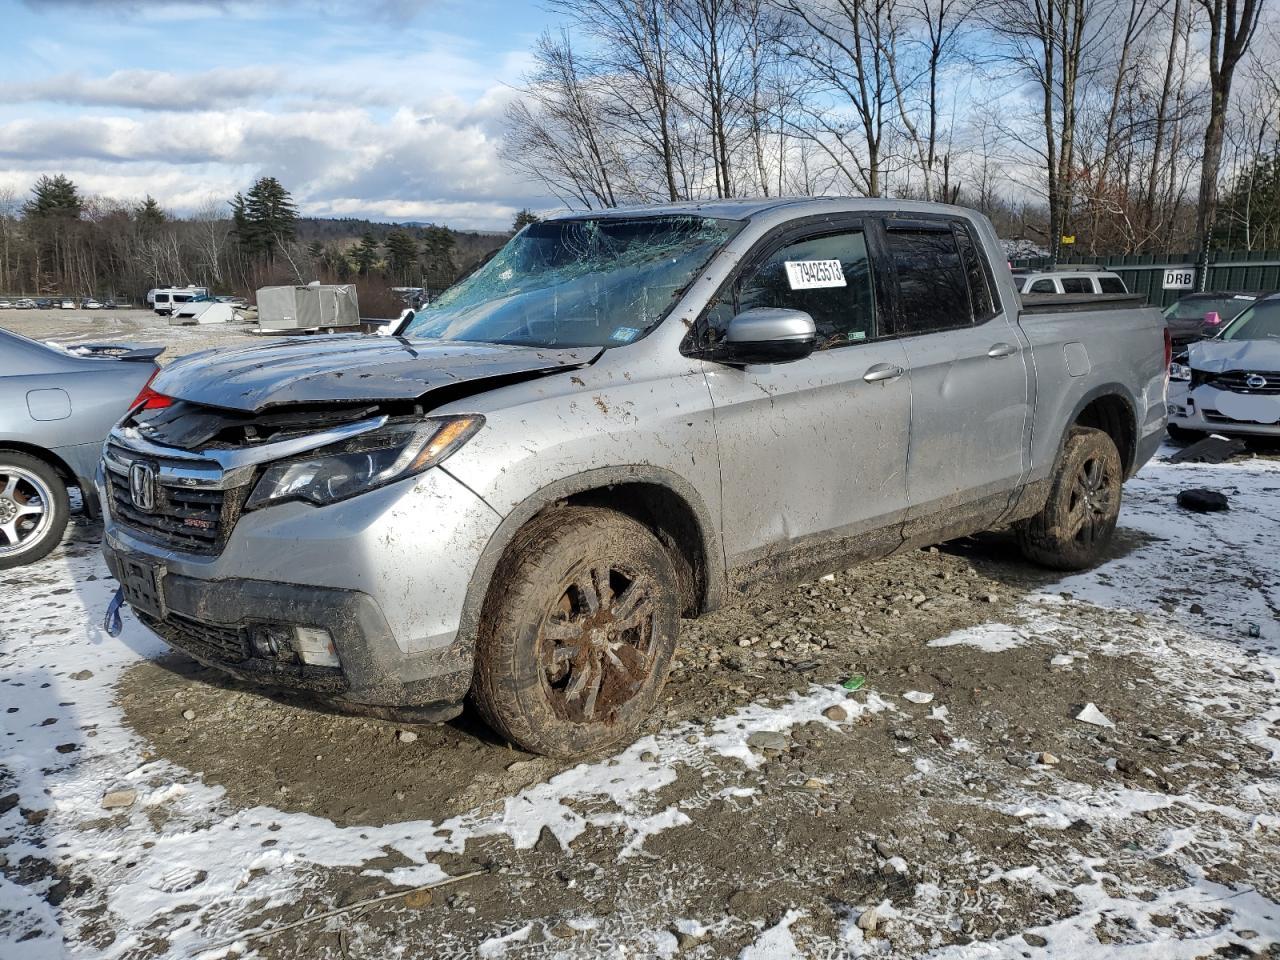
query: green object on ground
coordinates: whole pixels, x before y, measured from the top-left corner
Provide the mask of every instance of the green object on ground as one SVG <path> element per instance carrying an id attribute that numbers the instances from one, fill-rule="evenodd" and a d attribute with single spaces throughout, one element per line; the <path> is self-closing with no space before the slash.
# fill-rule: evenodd
<path id="1" fill-rule="evenodd" d="M 842 683 L 843 688 L 850 691 L 855 691 L 861 689 L 866 684 L 866 677 L 862 675 L 853 675 Z"/>

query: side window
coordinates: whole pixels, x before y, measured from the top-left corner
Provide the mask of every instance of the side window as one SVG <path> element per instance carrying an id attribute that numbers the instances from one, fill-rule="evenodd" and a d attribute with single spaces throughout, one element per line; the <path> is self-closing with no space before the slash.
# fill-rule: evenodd
<path id="1" fill-rule="evenodd" d="M 863 231 L 857 230 L 797 241 L 780 248 L 738 285 L 737 311 L 758 307 L 782 307 L 803 310 L 812 317 L 817 328 L 819 349 L 836 347 L 865 340 L 874 335 L 875 299 L 871 266 Z M 712 322 L 723 330 L 729 318 L 722 306 L 713 313 Z"/>
<path id="2" fill-rule="evenodd" d="M 1064 293 L 1069 294 L 1090 294 L 1094 293 L 1091 277 L 1062 277 L 1061 281 Z"/>
<path id="3" fill-rule="evenodd" d="M 1122 280 L 1118 277 L 1108 276 L 1098 278 L 1101 292 L 1105 294 L 1124 294 L 1128 292 Z"/>
<path id="4" fill-rule="evenodd" d="M 889 254 L 893 261 L 898 280 L 899 310 L 898 334 L 909 335 L 968 326 L 973 324 L 966 275 L 954 234 L 949 229 L 937 230 L 890 229 L 887 234 Z"/>
<path id="5" fill-rule="evenodd" d="M 1041 279 L 1035 281 L 1028 292 L 1033 293 L 1053 294 L 1055 291 L 1054 281 L 1051 279 Z"/>
<path id="6" fill-rule="evenodd" d="M 983 262 L 982 256 L 967 228 L 962 224 L 956 223 L 954 227 L 956 239 L 967 278 L 974 322 L 981 324 L 995 316 L 997 312 L 987 270 Z"/>

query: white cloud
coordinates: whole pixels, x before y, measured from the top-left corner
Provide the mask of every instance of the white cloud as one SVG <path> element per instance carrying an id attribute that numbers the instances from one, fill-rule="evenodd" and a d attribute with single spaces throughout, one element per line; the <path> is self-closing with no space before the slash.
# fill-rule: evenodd
<path id="1" fill-rule="evenodd" d="M 0 102 L 42 102 L 152 110 L 198 110 L 245 102 L 275 95 L 281 89 L 282 77 L 280 70 L 264 67 L 234 67 L 185 74 L 139 69 L 120 70 L 103 77 L 89 78 L 71 72 L 34 81 L 0 84 Z"/>
<path id="2" fill-rule="evenodd" d="M 0 176 L 24 190 L 39 172 L 64 171 L 90 192 L 123 196 L 151 194 L 171 209 L 183 211 L 198 205 L 212 190 L 228 197 L 260 175 L 275 175 L 290 189 L 304 212 L 320 215 L 437 220 L 464 227 L 505 227 L 518 207 L 538 204 L 541 199 L 505 169 L 498 158 L 499 140 L 490 122 L 507 92 L 495 90 L 488 107 L 452 101 L 433 114 L 402 107 L 386 118 L 362 107 L 278 112 L 242 109 L 77 118 L 20 119 L 0 124 Z"/>

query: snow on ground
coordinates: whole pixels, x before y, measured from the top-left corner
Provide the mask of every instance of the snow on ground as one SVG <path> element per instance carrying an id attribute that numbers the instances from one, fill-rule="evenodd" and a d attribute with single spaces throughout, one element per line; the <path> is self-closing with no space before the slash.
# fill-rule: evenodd
<path id="1" fill-rule="evenodd" d="M 616 832 L 619 862 L 647 858 L 646 842 L 690 825 L 700 806 L 671 798 L 677 781 L 715 764 L 754 773 L 767 758 L 759 734 L 783 734 L 807 724 L 844 730 L 913 709 L 912 699 L 801 681 L 785 702 L 754 703 L 703 724 L 679 725 L 640 739 L 613 757 L 572 767 L 485 808 L 442 819 L 343 827 L 319 817 L 262 806 L 237 808 L 199 774 L 154 755 L 146 738 L 127 725 L 114 690 L 124 671 L 165 648 L 128 616 L 120 638 L 107 637 L 99 625 L 113 586 L 92 544 L 83 541 L 26 570 L 7 573 L 0 605 L 0 957 L 11 960 L 59 957 L 218 956 L 253 954 L 259 947 L 244 935 L 275 907 L 294 903 L 336 870 L 354 871 L 411 888 L 447 879 L 436 859 L 482 838 L 506 838 L 516 851 L 531 848 L 549 832 L 564 850 L 590 830 Z M 1134 549 L 1101 567 L 1032 592 L 1000 620 L 932 640 L 980 659 L 1032 648 L 1065 684 L 1095 657 L 1126 655 L 1148 660 L 1165 693 L 1174 692 L 1188 708 L 1224 719 L 1253 753 L 1242 761 L 1266 768 L 1232 800 L 1133 786 L 1093 786 L 1059 775 L 1051 763 L 1038 763 L 984 790 L 963 791 L 974 746 L 958 736 L 940 759 L 915 761 L 915 782 L 959 785 L 954 801 L 982 816 L 1005 816 L 1039 831 L 1063 831 L 1082 821 L 1102 825 L 1175 810 L 1186 825 L 1166 830 L 1159 856 L 1180 866 L 1184 885 L 1147 887 L 1116 875 L 1107 859 L 1078 854 L 1050 865 L 1028 846 L 1023 862 L 987 872 L 980 885 L 993 896 L 1008 888 L 1035 889 L 1045 901 L 1066 897 L 1073 904 L 1063 917 L 1007 938 L 939 944 L 937 931 L 952 928 L 962 893 L 920 880 L 904 901 L 879 906 L 888 929 L 918 927 L 899 942 L 859 928 L 858 917 L 877 902 L 845 905 L 845 923 L 835 934 L 805 928 L 811 911 L 799 904 L 771 920 L 761 916 L 742 957 L 926 955 L 949 960 L 1027 957 L 1029 946 L 1046 945 L 1054 957 L 1162 960 L 1280 944 L 1280 906 L 1248 885 L 1209 880 L 1197 864 L 1206 848 L 1231 858 L 1247 844 L 1276 845 L 1280 826 L 1280 560 L 1280 462 L 1251 460 L 1216 466 L 1151 465 L 1127 488 L 1122 527 L 1142 539 Z M 687 918 L 679 904 L 654 901 L 636 913 L 654 928 L 634 931 L 632 955 L 674 955 L 683 936 L 696 947 L 722 917 Z M 478 955 L 514 957 L 533 950 L 538 924 L 518 923 L 484 932 Z M 1200 517 L 1172 507 L 1175 492 L 1189 486 L 1216 486 L 1233 499 L 1230 513 Z M 722 788 L 715 802 L 755 803 L 756 786 Z M 954 718 L 945 704 L 921 708 L 934 730 L 948 729 Z M 132 805 L 106 811 L 102 799 L 112 791 L 137 791 Z M 1213 596 L 1209 610 L 1192 610 L 1192 597 Z M 76 895 L 92 879 L 92 895 Z M 601 921 L 583 917 L 582 931 Z M 835 706 L 848 718 L 828 719 Z"/>

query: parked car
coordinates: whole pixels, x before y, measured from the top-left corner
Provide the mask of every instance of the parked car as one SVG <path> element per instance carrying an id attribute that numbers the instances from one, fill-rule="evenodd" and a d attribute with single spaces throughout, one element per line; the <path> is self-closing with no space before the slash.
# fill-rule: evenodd
<path id="1" fill-rule="evenodd" d="M 94 298 L 90 298 L 83 300 L 81 305 L 83 309 L 92 310 L 102 309 L 103 305 L 100 301 Z"/>
<path id="2" fill-rule="evenodd" d="M 0 299 L 0 309 L 10 309 L 14 307 L 14 303 L 8 300 L 4 299 Z"/>
<path id="3" fill-rule="evenodd" d="M 1280 293 L 1257 300 L 1224 326 L 1215 338 L 1192 343 L 1171 365 L 1171 393 L 1169 401 L 1169 434 L 1177 440 L 1196 440 L 1210 432 L 1220 434 L 1280 437 Z"/>
<path id="4" fill-rule="evenodd" d="M 73 299 L 65 298 L 57 302 L 61 309 L 67 310 L 77 309 L 77 304 Z"/>
<path id="5" fill-rule="evenodd" d="M 1018 292 L 1022 294 L 1122 295 L 1128 293 L 1123 281 L 1117 274 L 1105 271 L 1062 268 L 1056 271 L 1014 271 Z"/>
<path id="6" fill-rule="evenodd" d="M 32 309 L 37 307 L 37 303 L 30 299 L 25 298 L 19 300 L 15 303 L 15 307 L 19 309 Z"/>
<path id="7" fill-rule="evenodd" d="M 0 329 L 0 570 L 36 561 L 50 552 L 60 540 L 69 516 L 68 487 L 80 487 L 86 511 L 95 516 L 98 510 L 93 477 L 107 433 L 158 370 L 155 360 L 164 348 L 140 348 L 107 344 L 78 346 L 69 350 L 34 341 Z"/>
<path id="8" fill-rule="evenodd" d="M 1256 293 L 1216 291 L 1188 294 L 1164 309 L 1163 313 L 1170 330 L 1175 347 L 1216 335 L 1225 323 L 1233 319 L 1257 300 L 1260 294 Z"/>
<path id="9" fill-rule="evenodd" d="M 398 336 L 335 335 L 196 354 L 164 369 L 151 396 L 116 427 L 105 448 L 99 491 L 108 508 L 103 551 L 125 601 L 145 626 L 200 661 L 252 682 L 290 687 L 396 717 L 438 721 L 457 714 L 467 694 L 497 732 L 529 750 L 567 757 L 597 751 L 631 733 L 658 700 L 675 651 L 679 621 L 763 589 L 806 580 L 869 559 L 1011 523 L 1027 556 L 1057 569 L 1082 569 L 1104 557 L 1119 514 L 1122 482 L 1149 459 L 1164 437 L 1169 338 L 1158 310 L 1096 300 L 1022 307 L 992 226 L 974 211 L 913 201 L 812 199 L 687 204 L 566 216 L 527 226 L 487 265 L 421 310 Z"/>

